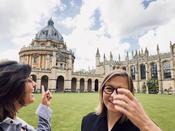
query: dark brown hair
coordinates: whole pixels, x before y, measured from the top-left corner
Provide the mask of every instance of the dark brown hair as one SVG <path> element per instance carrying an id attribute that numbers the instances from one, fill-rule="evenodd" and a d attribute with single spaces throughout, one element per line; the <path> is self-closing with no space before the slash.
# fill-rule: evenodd
<path id="1" fill-rule="evenodd" d="M 31 72 L 31 68 L 29 65 L 21 64 L 15 61 L 3 61 L 5 62 L 0 62 L 0 121 L 2 121 L 7 117 L 14 118 L 14 117 L 16 113 L 15 102 L 18 102 L 21 106 L 25 105 L 24 99 L 25 93 L 25 84 L 26 80 L 29 76 Z"/>

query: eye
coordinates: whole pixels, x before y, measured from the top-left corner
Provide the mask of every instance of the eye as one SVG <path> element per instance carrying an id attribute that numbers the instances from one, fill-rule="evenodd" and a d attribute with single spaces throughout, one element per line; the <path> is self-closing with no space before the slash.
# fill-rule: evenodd
<path id="1" fill-rule="evenodd" d="M 106 91 L 111 92 L 113 91 L 113 88 L 110 86 L 106 86 L 105 89 Z"/>
<path id="2" fill-rule="evenodd" d="M 27 78 L 26 82 L 33 82 L 33 80 L 31 78 Z"/>

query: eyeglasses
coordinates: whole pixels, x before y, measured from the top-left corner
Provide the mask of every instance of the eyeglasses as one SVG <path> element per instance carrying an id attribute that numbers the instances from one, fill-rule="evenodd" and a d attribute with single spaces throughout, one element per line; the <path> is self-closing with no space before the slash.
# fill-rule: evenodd
<path id="1" fill-rule="evenodd" d="M 119 88 L 115 88 L 111 85 L 106 85 L 104 88 L 104 92 L 109 95 L 111 95 L 114 91 L 115 89 L 117 95 L 118 93 L 117 89 Z"/>

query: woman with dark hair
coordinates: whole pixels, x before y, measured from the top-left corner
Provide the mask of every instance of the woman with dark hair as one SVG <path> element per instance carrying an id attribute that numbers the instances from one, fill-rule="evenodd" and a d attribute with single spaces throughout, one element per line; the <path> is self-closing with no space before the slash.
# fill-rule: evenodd
<path id="1" fill-rule="evenodd" d="M 31 71 L 31 67 L 29 65 L 21 64 L 20 64 L 15 61 L 5 61 L 0 63 L 0 130 L 7 131 L 34 131 L 35 129 L 30 125 L 21 119 L 17 117 L 17 112 L 23 107 L 35 101 L 34 95 L 32 94 L 36 84 L 31 78 L 30 75 Z M 42 94 L 41 103 L 38 107 L 36 112 L 39 116 L 38 127 L 36 130 L 41 131 L 51 131 L 50 120 L 52 111 L 49 106 L 50 106 L 50 101 L 52 97 L 51 93 L 49 91 L 45 92 L 43 86 L 42 88 Z"/>
<path id="2" fill-rule="evenodd" d="M 125 70 L 121 69 L 117 69 L 117 70 L 111 73 L 105 77 L 102 83 L 101 87 L 99 91 L 100 96 L 100 100 L 96 113 L 90 113 L 84 117 L 83 118 L 81 126 L 81 131 L 161 131 L 161 130 L 148 116 L 145 112 L 142 106 L 134 96 L 134 89 L 132 80 Z"/>

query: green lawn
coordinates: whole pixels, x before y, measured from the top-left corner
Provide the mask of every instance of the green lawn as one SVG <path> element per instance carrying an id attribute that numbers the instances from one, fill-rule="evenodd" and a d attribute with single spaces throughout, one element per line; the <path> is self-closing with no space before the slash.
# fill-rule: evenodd
<path id="1" fill-rule="evenodd" d="M 98 103 L 98 94 L 96 93 L 58 93 L 60 94 L 55 94 L 53 95 L 52 106 L 53 111 L 52 124 L 52 130 L 55 131 L 80 131 L 80 126 L 82 117 L 88 113 L 94 111 Z M 171 131 L 175 130 L 175 96 L 165 95 L 153 95 L 137 94 L 136 97 L 140 100 L 144 107 L 146 111 L 152 119 L 154 121 L 164 130 L 162 131 Z M 25 120 L 32 125 L 36 127 L 37 125 L 37 116 L 35 115 L 35 111 L 40 101 L 40 95 L 37 94 L 35 103 L 28 106 L 20 110 L 18 116 Z"/>

